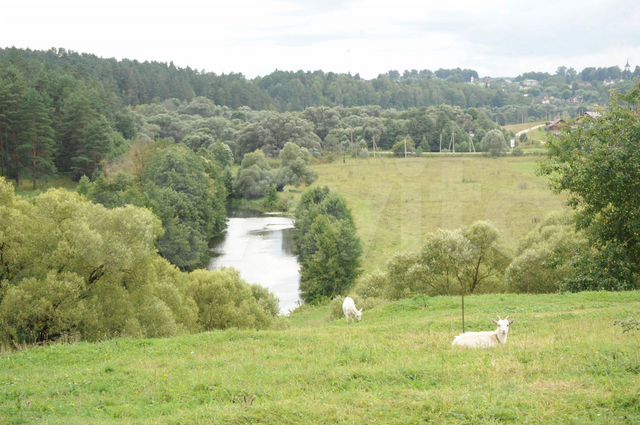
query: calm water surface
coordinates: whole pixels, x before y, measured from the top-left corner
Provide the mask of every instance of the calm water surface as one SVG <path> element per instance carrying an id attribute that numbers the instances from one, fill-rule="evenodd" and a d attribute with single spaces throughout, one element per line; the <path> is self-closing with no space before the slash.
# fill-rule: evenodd
<path id="1" fill-rule="evenodd" d="M 226 235 L 224 241 L 216 247 L 217 256 L 211 259 L 209 270 L 231 267 L 239 270 L 241 277 L 248 282 L 258 284 L 267 288 L 279 298 L 281 314 L 286 314 L 298 305 L 300 275 L 297 257 L 293 254 L 294 245 L 293 240 L 294 224 L 292 219 L 285 217 L 259 217 L 229 218 Z"/>

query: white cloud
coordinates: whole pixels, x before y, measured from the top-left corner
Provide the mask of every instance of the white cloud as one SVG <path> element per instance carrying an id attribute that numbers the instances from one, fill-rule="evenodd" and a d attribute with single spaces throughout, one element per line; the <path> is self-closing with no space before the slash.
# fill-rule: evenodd
<path id="1" fill-rule="evenodd" d="M 574 0 L 564 2 L 489 0 L 483 1 L 459 0 L 455 2 L 334 0 L 326 1 L 267 0 L 261 1 L 131 1 L 116 0 L 107 2 L 23 0 L 3 7 L 0 23 L 0 38 L 2 45 L 43 49 L 59 47 L 111 57 L 145 60 L 173 61 L 177 65 L 217 72 L 241 72 L 249 76 L 266 74 L 276 69 L 300 69 L 358 73 L 367 78 L 392 69 L 417 69 L 461 66 L 477 69 L 483 75 L 513 75 L 529 70 L 553 71 L 559 64 L 576 67 L 622 65 L 628 56 L 632 63 L 640 63 L 640 8 L 635 1 L 601 1 L 585 2 Z"/>

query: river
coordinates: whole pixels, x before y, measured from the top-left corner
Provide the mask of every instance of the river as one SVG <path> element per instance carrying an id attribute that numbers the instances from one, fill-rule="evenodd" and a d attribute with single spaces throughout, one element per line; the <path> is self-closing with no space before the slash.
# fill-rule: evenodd
<path id="1" fill-rule="evenodd" d="M 242 278 L 248 282 L 258 284 L 267 288 L 278 297 L 281 314 L 287 314 L 299 304 L 299 286 L 300 278 L 299 265 L 294 250 L 293 232 L 295 231 L 293 220 L 287 217 L 263 216 L 261 217 L 235 217 L 229 219 L 225 238 L 215 249 L 218 255 L 212 258 L 209 266 L 210 270 L 232 267 L 238 270 Z"/>

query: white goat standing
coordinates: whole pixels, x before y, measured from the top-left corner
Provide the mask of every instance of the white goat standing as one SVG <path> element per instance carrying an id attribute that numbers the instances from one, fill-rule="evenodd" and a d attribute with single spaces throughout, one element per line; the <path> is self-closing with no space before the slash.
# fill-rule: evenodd
<path id="1" fill-rule="evenodd" d="M 350 297 L 346 297 L 343 302 L 342 309 L 346 319 L 348 323 L 351 316 L 355 317 L 359 322 L 362 317 L 362 309 L 359 310 L 356 308 L 354 300 Z"/>
<path id="2" fill-rule="evenodd" d="M 507 342 L 509 327 L 515 321 L 507 319 L 509 317 L 495 321 L 493 322 L 497 324 L 497 328 L 495 331 L 475 332 L 466 332 L 455 337 L 452 343 L 453 346 L 457 346 L 475 348 L 491 348 Z"/>

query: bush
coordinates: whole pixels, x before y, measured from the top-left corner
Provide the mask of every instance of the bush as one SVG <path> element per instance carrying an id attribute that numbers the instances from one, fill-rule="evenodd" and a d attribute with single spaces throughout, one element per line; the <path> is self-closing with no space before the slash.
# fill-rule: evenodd
<path id="1" fill-rule="evenodd" d="M 495 129 L 490 131 L 481 139 L 481 146 L 482 150 L 486 152 L 491 156 L 501 156 L 505 153 L 507 149 L 507 145 L 503 133 L 499 130 Z"/>
<path id="2" fill-rule="evenodd" d="M 529 139 L 526 133 L 521 133 L 518 140 L 519 142 L 519 144 L 527 144 L 529 141 Z"/>
<path id="3" fill-rule="evenodd" d="M 275 317 L 279 314 L 279 301 L 277 297 L 267 289 L 259 285 L 253 284 L 255 285 L 250 285 L 253 297 L 257 300 L 258 304 L 268 313 Z"/>
<path id="4" fill-rule="evenodd" d="M 610 291 L 617 291 L 638 289 L 640 285 L 635 265 L 629 257 L 629 253 L 626 248 L 613 242 L 611 242 L 603 246 L 590 250 L 587 255 L 576 256 L 573 260 L 571 265 L 573 273 L 562 283 L 562 289 L 571 292 L 603 290 Z"/>
<path id="5" fill-rule="evenodd" d="M 419 254 L 413 253 L 404 253 L 393 256 L 386 266 L 387 278 L 378 280 L 380 283 L 386 281 L 387 285 L 385 293 L 386 297 L 393 299 L 407 298 L 419 293 L 425 293 L 429 292 L 430 286 L 426 277 L 428 273 L 428 267 L 421 263 Z"/>
<path id="6" fill-rule="evenodd" d="M 406 152 L 409 157 L 415 154 L 416 150 L 415 146 L 415 142 L 409 137 L 401 140 L 397 142 L 393 145 L 391 149 L 395 156 L 400 157 L 404 157 L 405 153 L 405 142 L 406 144 Z"/>
<path id="7" fill-rule="evenodd" d="M 31 344 L 37 342 L 54 340 L 67 336 L 78 333 L 85 309 L 85 304 L 80 298 L 85 288 L 82 278 L 74 273 L 60 273 L 50 272 L 44 279 L 28 278 L 23 280 L 16 285 L 9 287 L 2 299 L 0 306 L 0 330 L 3 340 Z"/>
<path id="8" fill-rule="evenodd" d="M 388 289 L 389 283 L 389 277 L 387 273 L 381 272 L 376 272 L 368 274 L 362 276 L 355 285 L 354 292 L 363 299 L 383 297 Z"/>
<path id="9" fill-rule="evenodd" d="M 268 327 L 272 322 L 277 311 L 272 298 L 265 296 L 265 292 L 252 287 L 241 280 L 238 272 L 231 269 L 216 271 L 197 270 L 188 274 L 188 290 L 198 307 L 198 320 L 203 330 L 222 329 L 233 327 L 262 329 Z"/>
<path id="10" fill-rule="evenodd" d="M 640 320 L 632 318 L 627 318 L 627 319 L 615 321 L 614 324 L 623 328 L 623 333 L 631 332 L 632 331 L 640 331 Z"/>
<path id="11" fill-rule="evenodd" d="M 171 310 L 164 302 L 156 297 L 152 296 L 144 298 L 136 310 L 136 317 L 141 327 L 144 331 L 144 335 L 148 337 L 166 337 L 178 334 L 178 326 Z"/>
<path id="12" fill-rule="evenodd" d="M 524 237 L 518 250 L 518 254 L 513 260 L 507 269 L 505 275 L 505 282 L 507 289 L 514 292 L 537 293 L 544 293 L 555 292 L 568 289 L 566 286 L 568 281 L 575 279 L 576 263 L 580 258 L 588 258 L 591 254 L 590 249 L 584 235 L 575 231 L 572 216 L 564 213 L 553 213 L 548 216 L 534 229 Z"/>
<path id="13" fill-rule="evenodd" d="M 524 155 L 524 153 L 523 149 L 519 147 L 514 147 L 516 148 L 512 149 L 511 154 L 513 156 L 519 157 Z"/>

